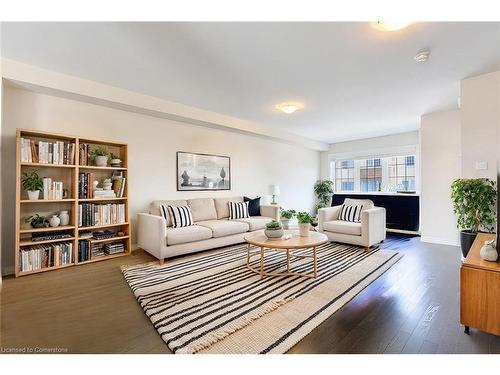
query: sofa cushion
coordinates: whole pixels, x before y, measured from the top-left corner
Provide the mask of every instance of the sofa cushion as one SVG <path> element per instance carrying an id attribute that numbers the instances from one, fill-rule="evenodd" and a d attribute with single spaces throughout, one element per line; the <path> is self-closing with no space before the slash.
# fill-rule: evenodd
<path id="1" fill-rule="evenodd" d="M 149 213 L 152 215 L 162 216 L 160 210 L 160 206 L 163 205 L 166 207 L 170 205 L 174 207 L 185 206 L 188 204 L 186 200 L 154 200 L 150 205 Z M 167 226 L 172 226 L 172 223 L 169 217 L 169 215 L 168 214 L 166 219 L 167 223 Z"/>
<path id="2" fill-rule="evenodd" d="M 242 222 L 238 222 L 234 220 L 211 220 L 209 221 L 205 221 L 197 222 L 197 226 L 198 225 L 208 228 L 212 231 L 212 236 L 215 238 L 222 237 L 235 234 L 247 232 L 249 229 L 249 224 Z"/>
<path id="3" fill-rule="evenodd" d="M 194 222 L 202 221 L 207 220 L 217 220 L 217 215 L 213 198 L 197 198 L 195 199 L 188 199 L 187 202 L 191 209 L 193 217 Z"/>
<path id="4" fill-rule="evenodd" d="M 261 216 L 254 216 L 252 217 L 239 219 L 231 220 L 232 221 L 236 221 L 243 222 L 248 224 L 250 228 L 249 229 L 250 231 L 254 231 L 258 230 L 265 229 L 266 224 L 273 220 L 273 218 Z"/>
<path id="5" fill-rule="evenodd" d="M 173 245 L 204 240 L 212 238 L 212 231 L 208 228 L 202 226 L 194 225 L 189 226 L 177 228 L 167 228 L 167 245 Z"/>
<path id="6" fill-rule="evenodd" d="M 243 198 L 246 203 L 248 200 L 248 206 L 249 216 L 261 216 L 260 207 L 260 203 L 261 197 L 253 198 L 249 198 L 245 196 Z"/>
<path id="7" fill-rule="evenodd" d="M 329 221 L 323 223 L 323 230 L 330 232 L 351 235 L 361 236 L 361 223 L 357 222 L 352 222 L 337 220 Z"/>
<path id="8" fill-rule="evenodd" d="M 231 202 L 243 202 L 243 197 L 239 196 L 238 197 L 234 197 L 214 198 L 214 199 L 217 215 L 217 219 L 221 219 L 228 218 L 229 216 L 229 207 L 228 203 Z"/>

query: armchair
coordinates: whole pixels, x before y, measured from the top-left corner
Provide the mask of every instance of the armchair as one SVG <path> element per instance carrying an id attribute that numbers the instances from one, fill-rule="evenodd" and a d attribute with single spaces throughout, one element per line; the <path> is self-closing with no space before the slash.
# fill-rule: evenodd
<path id="1" fill-rule="evenodd" d="M 325 234 L 332 241 L 346 243 L 365 247 L 367 251 L 372 246 L 385 240 L 386 234 L 386 213 L 385 208 L 379 207 L 375 207 L 373 202 L 370 200 L 345 199 L 344 204 L 349 205 L 356 205 L 363 204 L 360 223 L 338 220 L 340 212 L 342 206 L 336 206 L 320 209 L 318 213 L 318 231 Z"/>

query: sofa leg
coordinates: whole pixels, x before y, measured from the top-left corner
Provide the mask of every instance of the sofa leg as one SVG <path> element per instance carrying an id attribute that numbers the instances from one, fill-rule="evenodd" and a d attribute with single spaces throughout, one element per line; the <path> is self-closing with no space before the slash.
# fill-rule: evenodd
<path id="1" fill-rule="evenodd" d="M 162 259 L 159 259 L 159 264 L 160 266 L 164 264 L 164 258 L 160 258 Z"/>

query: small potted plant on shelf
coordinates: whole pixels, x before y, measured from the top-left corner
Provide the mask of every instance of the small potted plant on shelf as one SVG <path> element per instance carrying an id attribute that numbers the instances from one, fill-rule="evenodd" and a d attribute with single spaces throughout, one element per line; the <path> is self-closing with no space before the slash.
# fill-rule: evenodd
<path id="1" fill-rule="evenodd" d="M 96 166 L 101 167 L 106 167 L 108 163 L 109 153 L 109 152 L 106 148 L 101 146 L 97 146 L 90 151 L 90 156 L 91 158 L 94 162 Z"/>
<path id="2" fill-rule="evenodd" d="M 283 236 L 284 232 L 282 227 L 280 223 L 277 220 L 273 220 L 266 224 L 266 228 L 264 232 L 267 238 L 271 240 L 275 240 L 279 239 Z"/>
<path id="3" fill-rule="evenodd" d="M 297 216 L 298 223 L 299 229 L 299 233 L 301 237 L 308 237 L 309 235 L 310 226 L 312 221 L 312 217 L 309 213 L 305 212 L 298 212 L 296 216 Z"/>
<path id="4" fill-rule="evenodd" d="M 46 216 L 40 216 L 39 214 L 35 214 L 25 219 L 25 222 L 30 224 L 32 228 L 44 228 L 49 227 L 49 222 Z"/>
<path id="5" fill-rule="evenodd" d="M 451 195 L 454 211 L 457 217 L 457 226 L 460 230 L 460 235 L 461 249 L 464 257 L 466 257 L 479 231 L 493 232 L 496 218 L 495 204 L 497 195 L 495 182 L 491 180 L 483 178 L 477 179 L 458 179 L 453 182 L 451 186 L 452 191 Z"/>
<path id="6" fill-rule="evenodd" d="M 281 222 L 283 226 L 284 229 L 289 229 L 289 223 L 291 219 L 295 216 L 296 212 L 295 210 L 281 210 Z"/>
<path id="7" fill-rule="evenodd" d="M 116 154 L 112 153 L 110 155 L 110 165 L 113 167 L 121 167 L 121 163 L 122 163 L 121 159 Z"/>
<path id="8" fill-rule="evenodd" d="M 43 182 L 36 170 L 31 172 L 23 172 L 21 180 L 23 187 L 27 192 L 29 200 L 38 200 L 39 198 L 40 192 L 43 188 Z"/>

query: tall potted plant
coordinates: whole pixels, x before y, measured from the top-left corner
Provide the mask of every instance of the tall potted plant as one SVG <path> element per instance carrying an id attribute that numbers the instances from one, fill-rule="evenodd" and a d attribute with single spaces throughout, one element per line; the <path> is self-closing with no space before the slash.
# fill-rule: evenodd
<path id="1" fill-rule="evenodd" d="M 317 200 L 316 206 L 316 210 L 319 210 L 321 208 L 327 207 L 331 205 L 332 196 L 334 192 L 333 188 L 334 186 L 332 181 L 328 180 L 317 180 L 314 186 L 314 192 L 316 196 Z"/>
<path id="2" fill-rule="evenodd" d="M 496 189 L 495 182 L 484 178 L 476 179 L 458 179 L 453 182 L 451 186 L 452 193 L 451 194 L 454 212 L 457 218 L 457 226 L 460 231 L 460 239 L 463 256 L 466 257 L 478 232 L 480 231 L 493 232 L 496 219 L 495 209 L 496 197 Z"/>

